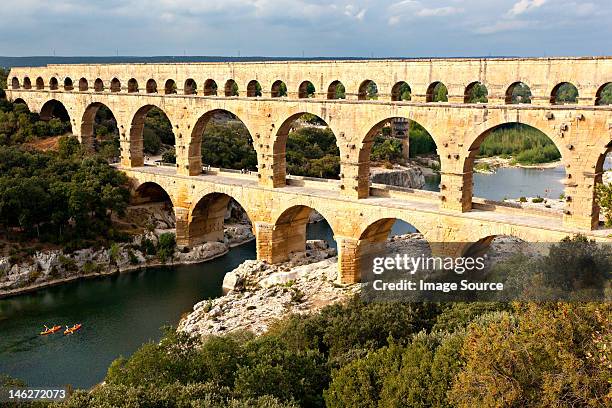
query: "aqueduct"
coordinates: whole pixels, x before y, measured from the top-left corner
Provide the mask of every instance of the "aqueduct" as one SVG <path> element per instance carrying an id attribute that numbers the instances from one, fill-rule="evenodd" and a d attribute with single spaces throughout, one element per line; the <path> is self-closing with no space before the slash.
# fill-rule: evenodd
<path id="1" fill-rule="evenodd" d="M 218 238 L 220 227 L 219 210 L 230 196 L 242 204 L 254 224 L 258 257 L 275 263 L 304 248 L 307 209 L 317 209 L 329 222 L 338 243 L 341 280 L 348 283 L 359 279 L 359 259 L 368 246 L 381 242 L 389 232 L 392 218 L 405 220 L 422 232 L 437 252 L 460 254 L 469 244 L 494 235 L 513 235 L 529 241 L 555 241 L 578 232 L 598 240 L 610 240 L 612 230 L 601 227 L 594 189 L 602 177 L 604 156 L 612 150 L 612 106 L 600 106 L 602 88 L 612 82 L 612 58 L 481 59 L 441 59 L 338 61 L 101 65 L 51 65 L 35 68 L 15 68 L 10 71 L 8 98 L 25 102 L 30 110 L 46 116 L 68 115 L 75 135 L 85 144 L 92 144 L 94 112 L 103 104 L 112 111 L 120 131 L 121 161 L 119 168 L 127 173 L 136 187 L 153 182 L 166 191 L 173 204 L 177 220 L 177 239 L 183 246 Z M 484 137 L 494 128 L 507 123 L 523 123 L 539 129 L 553 141 L 561 153 L 566 172 L 565 189 L 566 204 L 563 212 L 517 208 L 473 197 L 474 158 Z M 395 117 L 416 120 L 430 132 L 436 143 L 441 161 L 440 193 L 423 192 L 370 184 L 369 175 L 373 130 Z M 290 122 L 305 112 L 324 118 L 336 136 L 341 158 L 340 181 L 318 180 L 287 176 L 285 146 Z M 229 111 L 242 120 L 252 136 L 258 160 L 257 174 L 238 174 L 221 171 L 203 172 L 200 150 L 202 130 L 213 111 Z M 171 122 L 176 141 L 177 168 L 145 166 L 142 132 L 145 114 L 153 107 L 162 109 Z M 555 91 L 560 83 L 573 83 L 579 95 L 572 104 L 558 104 Z M 531 93 L 530 103 L 513 104 L 512 90 L 518 83 L 527 84 Z M 487 88 L 485 103 L 470 103 L 467 96 L 476 82 Z M 440 82 L 448 89 L 448 102 L 434 102 L 433 89 Z M 402 99 L 398 90 L 405 83 L 410 88 L 410 100 Z M 363 89 L 374 81 L 378 94 L 373 97 Z"/>

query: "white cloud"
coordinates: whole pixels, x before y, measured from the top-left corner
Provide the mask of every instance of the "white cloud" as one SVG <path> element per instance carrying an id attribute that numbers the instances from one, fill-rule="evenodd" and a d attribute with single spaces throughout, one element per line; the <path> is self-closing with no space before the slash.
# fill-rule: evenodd
<path id="1" fill-rule="evenodd" d="M 526 28 L 531 24 L 527 21 L 521 20 L 506 20 L 504 21 L 499 21 L 493 24 L 482 26 L 473 31 L 479 34 L 492 34 L 509 31 L 513 31 Z"/>
<path id="2" fill-rule="evenodd" d="M 349 17 L 354 18 L 362 22 L 364 18 L 366 13 L 366 9 L 364 8 L 361 9 L 357 7 L 352 4 L 348 4 L 347 6 L 346 4 L 344 11 L 344 15 L 348 16 Z"/>
<path id="3" fill-rule="evenodd" d="M 442 16 L 447 16 L 462 13 L 464 10 L 461 8 L 452 7 L 448 6 L 449 7 L 429 8 L 424 8 L 419 11 L 415 14 L 421 17 Z"/>
<path id="4" fill-rule="evenodd" d="M 513 17 L 520 15 L 532 10 L 540 7 L 544 5 L 548 0 L 520 0 L 514 4 L 512 8 L 507 12 L 508 16 Z"/>

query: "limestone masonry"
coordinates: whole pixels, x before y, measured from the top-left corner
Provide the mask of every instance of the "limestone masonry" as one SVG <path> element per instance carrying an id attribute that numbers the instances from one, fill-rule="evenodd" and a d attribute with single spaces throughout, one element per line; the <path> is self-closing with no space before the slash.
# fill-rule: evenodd
<path id="1" fill-rule="evenodd" d="M 8 98 L 25 102 L 31 111 L 40 113 L 42 118 L 51 118 L 66 109 L 74 133 L 85 144 L 92 145 L 95 113 L 103 104 L 111 110 L 118 122 L 122 155 L 120 168 L 132 178 L 135 195 L 158 188 L 168 194 L 176 212 L 178 241 L 185 246 L 216 239 L 223 230 L 223 214 L 230 196 L 244 207 L 254 225 L 259 259 L 277 262 L 287 259 L 290 253 L 304 250 L 306 224 L 312 207 L 327 218 L 338 242 L 340 279 L 346 283 L 359 280 L 359 258 L 383 244 L 396 217 L 412 224 L 426 237 L 435 252 L 461 254 L 474 243 L 485 243 L 497 235 L 512 235 L 530 241 L 554 241 L 579 232 L 598 240 L 610 240 L 611 231 L 599 226 L 599 209 L 595 201 L 594 186 L 602 180 L 604 156 L 612 150 L 612 106 L 598 106 L 601 90 L 612 81 L 612 58 L 542 58 L 534 59 L 462 59 L 164 64 L 96 65 L 52 65 L 36 68 L 15 68 L 10 71 Z M 483 140 L 497 126 L 517 121 L 540 129 L 555 143 L 561 153 L 566 172 L 565 189 L 566 202 L 563 214 L 510 207 L 472 197 L 474 159 Z M 395 117 L 415 120 L 430 132 L 436 143 L 441 162 L 440 194 L 369 185 L 370 152 L 376 131 Z M 292 122 L 306 112 L 324 118 L 336 136 L 341 158 L 340 181 L 317 181 L 286 176 L 285 145 Z M 212 115 L 221 110 L 231 112 L 243 121 L 252 136 L 258 159 L 257 175 L 202 171 L 201 146 L 203 129 Z M 163 110 L 172 124 L 176 140 L 177 168 L 144 166 L 142 135 L 146 113 L 155 106 Z M 574 84 L 580 93 L 576 104 L 557 105 L 555 95 L 559 85 L 568 82 Z M 477 82 L 488 88 L 488 103 L 466 104 L 468 92 Z M 512 90 L 520 81 L 531 88 L 531 104 L 512 104 Z M 441 82 L 447 87 L 449 102 L 432 102 L 434 85 Z M 400 101 L 399 88 L 405 81 L 411 88 L 411 101 Z M 378 86 L 378 100 L 368 100 L 365 93 L 372 80 Z M 335 99 L 339 83 L 346 89 L 346 99 Z M 281 82 L 286 85 L 287 95 L 280 97 Z M 263 94 L 256 97 L 257 81 Z"/>

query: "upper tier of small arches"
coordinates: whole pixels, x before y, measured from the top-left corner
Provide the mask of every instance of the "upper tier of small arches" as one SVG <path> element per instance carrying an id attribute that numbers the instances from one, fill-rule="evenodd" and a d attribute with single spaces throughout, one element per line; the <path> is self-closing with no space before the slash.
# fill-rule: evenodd
<path id="1" fill-rule="evenodd" d="M 187 78 L 182 84 L 172 79 L 163 79 L 159 88 L 157 79 L 150 78 L 140 82 L 135 77 L 124 80 L 115 77 L 106 81 L 101 78 L 88 79 L 83 77 L 77 80 L 67 77 L 60 81 L 56 76 L 46 79 L 38 76 L 34 81 L 28 76 L 23 78 L 11 77 L 11 89 L 62 91 L 131 93 L 225 97 L 246 97 L 340 99 L 440 102 L 475 104 L 489 103 L 496 104 L 530 104 L 534 98 L 555 105 L 565 104 L 600 105 L 612 105 L 612 82 L 603 83 L 595 90 L 590 90 L 586 93 L 595 97 L 582 98 L 580 90 L 570 82 L 557 82 L 545 95 L 534 95 L 529 85 L 522 82 L 515 82 L 507 85 L 504 92 L 494 96 L 490 95 L 487 84 L 477 81 L 466 84 L 461 95 L 451 95 L 446 85 L 440 81 L 435 81 L 428 85 L 424 93 L 414 98 L 413 91 L 408 81 L 399 80 L 387 90 L 379 88 L 374 79 L 364 79 L 357 89 L 350 90 L 339 80 L 333 80 L 323 89 L 317 89 L 312 81 L 304 80 L 294 89 L 290 89 L 281 78 L 262 85 L 258 80 L 254 79 L 242 85 L 232 78 L 220 81 L 210 78 L 199 81 L 193 78 Z"/>

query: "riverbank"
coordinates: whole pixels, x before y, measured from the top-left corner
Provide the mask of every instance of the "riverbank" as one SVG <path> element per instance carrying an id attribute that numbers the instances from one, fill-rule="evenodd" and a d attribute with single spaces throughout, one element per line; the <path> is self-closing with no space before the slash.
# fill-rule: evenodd
<path id="1" fill-rule="evenodd" d="M 508 167 L 530 169 L 550 169 L 555 168 L 563 164 L 560 160 L 558 161 L 544 163 L 530 164 L 530 165 L 513 162 L 513 158 L 507 158 L 496 156 L 491 157 L 475 158 L 474 165 L 474 171 L 481 173 L 490 174 L 494 172 L 498 168 L 504 167 L 504 169 Z"/>
<path id="2" fill-rule="evenodd" d="M 132 243 L 119 245 L 113 261 L 111 253 L 115 250 L 106 248 L 95 251 L 90 249 L 76 251 L 71 254 L 64 254 L 62 250 L 37 252 L 31 261 L 11 265 L 6 257 L 0 259 L 0 272 L 3 276 L 0 280 L 0 299 L 34 292 L 39 290 L 80 280 L 102 278 L 124 273 L 129 273 L 152 267 L 196 264 L 206 262 L 224 255 L 232 248 L 246 243 L 255 239 L 250 230 L 250 225 L 229 225 L 225 230 L 226 234 L 224 242 L 209 242 L 189 248 L 188 252 L 182 252 L 177 249 L 171 259 L 162 262 L 156 255 L 148 255 L 140 249 L 136 249 L 145 239 L 155 243 L 161 234 L 169 231 L 162 230 L 136 237 Z"/>

